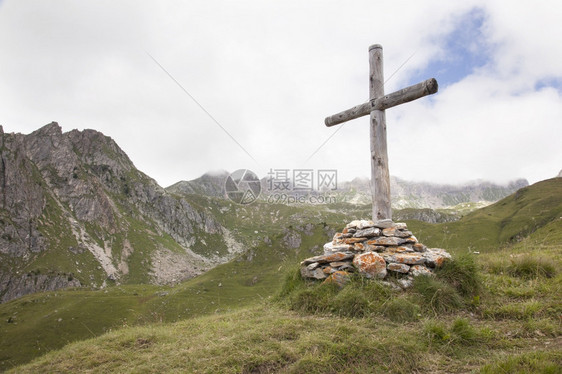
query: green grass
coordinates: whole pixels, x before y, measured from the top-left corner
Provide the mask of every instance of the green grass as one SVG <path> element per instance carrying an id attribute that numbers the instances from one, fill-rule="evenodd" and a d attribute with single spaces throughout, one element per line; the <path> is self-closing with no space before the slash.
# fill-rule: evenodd
<path id="1" fill-rule="evenodd" d="M 268 305 L 228 313 L 196 318 L 169 325 L 151 325 L 146 327 L 130 328 L 105 335 L 92 341 L 79 342 L 70 346 L 63 352 L 53 352 L 25 367 L 18 368 L 17 372 L 65 371 L 80 372 L 94 370 L 100 372 L 170 372 L 235 373 L 270 372 L 317 373 L 339 372 L 362 373 L 410 372 L 419 367 L 418 361 L 421 342 L 415 339 L 404 341 L 391 332 L 396 328 L 354 323 L 350 320 L 337 318 L 318 319 L 300 315 Z"/>
<path id="2" fill-rule="evenodd" d="M 533 352 L 517 355 L 513 355 L 499 360 L 499 362 L 489 364 L 482 368 L 481 373 L 485 374 L 500 373 L 520 374 L 533 373 L 558 374 L 562 372 L 562 351 L 554 352 L 542 351 Z"/>
<path id="3" fill-rule="evenodd" d="M 302 280 L 297 272 L 297 263 L 304 258 L 320 252 L 331 228 L 342 228 L 341 218 L 337 213 L 326 227 L 320 210 L 308 209 L 301 213 L 295 207 L 276 210 L 273 215 L 286 225 L 274 235 L 266 232 L 273 221 L 262 220 L 258 235 L 251 231 L 251 220 L 263 218 L 263 212 L 238 212 L 241 225 L 236 235 L 253 235 L 246 242 L 255 243 L 245 254 L 198 277 L 174 287 L 122 286 L 100 291 L 75 290 L 33 295 L 0 305 L 0 370 L 31 361 L 28 365 L 15 367 L 14 372 L 218 372 L 231 373 L 270 372 L 309 373 L 344 372 L 348 373 L 473 372 L 560 372 L 561 360 L 560 350 L 562 303 L 562 223 L 559 217 L 561 203 L 548 194 L 557 192 L 558 182 L 545 181 L 499 203 L 472 213 L 453 225 L 413 223 L 408 225 L 425 245 L 448 247 L 434 243 L 456 243 L 453 249 L 454 261 L 449 262 L 432 278 L 418 277 L 413 288 L 406 292 L 396 291 L 377 282 L 357 278 L 341 289 Z M 301 246 L 296 249 L 286 247 L 282 242 L 287 231 L 300 236 Z M 317 223 L 307 231 L 298 221 L 303 218 Z M 235 220 L 236 215 L 225 214 L 223 220 Z M 264 241 L 264 235 L 270 235 L 271 245 Z M 517 229 L 509 220 L 523 224 Z"/>

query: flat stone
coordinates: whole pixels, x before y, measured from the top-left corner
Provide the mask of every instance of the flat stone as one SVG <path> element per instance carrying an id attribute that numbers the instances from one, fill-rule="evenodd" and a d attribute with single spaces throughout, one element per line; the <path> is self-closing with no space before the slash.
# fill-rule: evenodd
<path id="1" fill-rule="evenodd" d="M 349 238 L 343 239 L 343 242 L 346 244 L 352 244 L 365 241 L 368 239 L 364 237 L 351 237 L 353 238 Z"/>
<path id="2" fill-rule="evenodd" d="M 341 287 L 342 287 L 349 281 L 350 277 L 348 272 L 344 271 L 336 271 L 330 275 L 325 279 L 323 283 L 328 284 L 335 284 Z"/>
<path id="3" fill-rule="evenodd" d="M 333 241 L 337 241 L 342 240 L 346 238 L 350 238 L 354 236 L 353 235 L 352 233 L 339 233 L 339 232 L 335 234 L 333 238 Z"/>
<path id="4" fill-rule="evenodd" d="M 416 253 L 390 253 L 386 252 L 381 254 L 385 260 L 389 263 L 397 263 L 411 265 L 419 265 L 425 263 L 426 259 L 420 254 Z"/>
<path id="5" fill-rule="evenodd" d="M 351 250 L 353 247 L 351 245 L 345 244 L 335 244 L 332 242 L 327 242 L 323 247 L 325 255 L 326 254 L 330 254 L 336 252 L 345 252 Z"/>
<path id="6" fill-rule="evenodd" d="M 446 250 L 438 248 L 428 248 L 422 255 L 426 260 L 427 265 L 431 267 L 440 267 L 446 259 L 451 259 L 451 256 Z"/>
<path id="7" fill-rule="evenodd" d="M 373 227 L 374 225 L 373 221 L 367 220 L 355 220 L 346 225 L 347 230 L 348 229 L 364 229 L 369 227 Z"/>
<path id="8" fill-rule="evenodd" d="M 366 245 L 363 243 L 355 243 L 353 246 L 353 250 L 358 252 L 362 252 L 366 250 L 365 249 Z"/>
<path id="9" fill-rule="evenodd" d="M 367 244 L 375 246 L 396 246 L 401 244 L 406 243 L 406 239 L 399 238 L 393 237 L 386 237 L 382 236 L 384 237 L 378 237 L 367 241 Z"/>
<path id="10" fill-rule="evenodd" d="M 329 263 L 329 266 L 334 267 L 332 268 L 337 268 L 342 266 L 350 264 L 348 263 L 350 262 L 336 261 L 338 262 L 333 262 Z"/>
<path id="11" fill-rule="evenodd" d="M 318 262 L 314 262 L 306 266 L 308 270 L 312 271 L 313 270 L 317 268 L 320 264 Z"/>
<path id="12" fill-rule="evenodd" d="M 387 270 L 393 271 L 406 274 L 407 273 L 410 271 L 410 266 L 405 264 L 399 263 L 389 263 L 387 266 Z"/>
<path id="13" fill-rule="evenodd" d="M 395 252 L 400 253 L 410 253 L 415 252 L 413 248 L 412 248 L 410 244 L 406 244 L 406 245 L 396 247 Z"/>
<path id="14" fill-rule="evenodd" d="M 395 227 L 390 227 L 382 230 L 382 234 L 389 237 L 391 236 L 395 236 L 396 231 L 397 231 Z"/>
<path id="15" fill-rule="evenodd" d="M 415 265 L 410 267 L 410 273 L 412 276 L 429 275 L 433 275 L 432 271 L 426 267 L 422 265 Z"/>
<path id="16" fill-rule="evenodd" d="M 368 228 L 359 230 L 354 234 L 353 233 L 353 237 L 357 238 L 359 237 L 363 237 L 367 238 L 379 236 L 381 232 L 379 228 L 371 227 Z"/>
<path id="17" fill-rule="evenodd" d="M 393 227 L 395 226 L 394 222 L 390 219 L 385 219 L 383 220 L 379 220 L 375 222 L 374 222 L 373 226 L 376 227 L 383 229 Z"/>
<path id="18" fill-rule="evenodd" d="M 369 220 L 360 220 L 356 227 L 357 230 L 360 230 L 365 229 L 371 227 L 375 226 L 374 225 L 373 221 Z"/>
<path id="19" fill-rule="evenodd" d="M 397 230 L 407 230 L 407 226 L 406 223 L 401 222 L 397 222 L 396 224 L 395 222 L 395 226 Z"/>
<path id="20" fill-rule="evenodd" d="M 328 254 L 316 256 L 306 259 L 301 262 L 301 265 L 308 265 L 317 262 L 321 264 L 324 264 L 337 261 L 342 261 L 354 258 L 354 253 L 344 252 L 336 252 Z"/>
<path id="21" fill-rule="evenodd" d="M 416 243 L 412 245 L 414 246 L 413 247 L 414 251 L 424 253 L 422 252 L 426 252 L 427 248 L 426 246 L 420 243 Z"/>
<path id="22" fill-rule="evenodd" d="M 398 237 L 405 238 L 412 236 L 413 236 L 412 232 L 407 230 L 396 230 L 394 234 L 394 236 Z"/>
<path id="23" fill-rule="evenodd" d="M 355 256 L 353 262 L 354 266 L 358 269 L 360 273 L 364 275 L 368 278 L 377 278 L 382 279 L 386 276 L 387 272 L 386 267 L 386 263 L 383 257 L 376 253 L 372 252 L 366 252 Z"/>
<path id="24" fill-rule="evenodd" d="M 330 274 L 336 271 L 337 270 L 333 269 L 331 266 L 327 266 L 322 269 L 322 271 L 326 274 Z"/>
<path id="25" fill-rule="evenodd" d="M 300 268 L 301 276 L 304 278 L 317 279 L 322 280 L 320 279 L 324 279 L 327 277 L 327 273 L 326 275 L 321 268 L 317 268 L 311 271 L 307 269 L 308 268 L 304 266 Z"/>
<path id="26" fill-rule="evenodd" d="M 414 236 L 412 235 L 406 238 L 400 238 L 404 240 L 403 243 L 410 243 L 414 244 L 418 242 L 417 238 Z"/>
<path id="27" fill-rule="evenodd" d="M 354 250 L 357 252 L 383 252 L 389 247 L 380 246 L 376 246 L 370 245 L 366 243 L 355 243 L 354 246 Z"/>

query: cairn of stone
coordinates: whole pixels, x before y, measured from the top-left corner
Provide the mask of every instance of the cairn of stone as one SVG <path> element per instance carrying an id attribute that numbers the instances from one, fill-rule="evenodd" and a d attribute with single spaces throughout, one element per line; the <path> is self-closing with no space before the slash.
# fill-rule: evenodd
<path id="1" fill-rule="evenodd" d="M 358 273 L 367 278 L 385 280 L 393 272 L 396 276 L 392 277 L 401 288 L 406 289 L 412 285 L 413 277 L 421 275 L 433 275 L 433 269 L 441 266 L 446 259 L 450 259 L 451 255 L 443 249 L 435 248 L 428 248 L 417 240 L 405 223 L 394 223 L 391 219 L 376 221 L 356 220 L 346 225 L 343 231 L 335 234 L 333 240 L 324 245 L 324 254 L 306 259 L 301 264 L 301 274 L 303 278 L 322 280 L 326 283 L 335 283 L 341 286 L 346 283 L 352 273 Z"/>

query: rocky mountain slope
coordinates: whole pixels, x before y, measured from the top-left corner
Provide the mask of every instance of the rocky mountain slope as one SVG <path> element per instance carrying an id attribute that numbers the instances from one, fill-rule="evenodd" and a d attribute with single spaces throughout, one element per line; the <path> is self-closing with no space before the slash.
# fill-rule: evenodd
<path id="1" fill-rule="evenodd" d="M 108 283 L 167 283 L 189 278 L 231 258 L 242 249 L 242 244 L 203 207 L 168 193 L 152 179 L 136 169 L 131 161 L 112 139 L 94 130 L 62 132 L 61 127 L 54 122 L 28 135 L 5 133 L 0 126 L 0 300 L 3 302 L 28 293 L 71 286 L 86 286 L 99 287 Z"/>

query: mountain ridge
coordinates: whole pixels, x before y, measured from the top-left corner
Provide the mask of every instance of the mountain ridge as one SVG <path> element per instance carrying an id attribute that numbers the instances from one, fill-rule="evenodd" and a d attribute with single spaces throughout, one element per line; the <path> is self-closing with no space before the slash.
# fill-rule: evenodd
<path id="1" fill-rule="evenodd" d="M 521 178 L 502 184 L 479 180 L 471 181 L 460 184 L 441 184 L 425 182 L 417 182 L 407 181 L 397 177 L 391 176 L 391 196 L 393 209 L 401 209 L 410 208 L 423 209 L 427 208 L 432 209 L 450 208 L 462 203 L 475 202 L 492 203 L 509 195 L 519 189 L 530 185 L 526 179 Z M 187 181 L 180 181 L 166 188 L 167 192 L 182 194 L 201 194 L 212 197 L 225 197 L 224 182 L 229 174 L 227 170 L 220 173 L 206 173 L 195 179 Z M 368 178 L 358 178 L 348 182 L 340 182 L 337 190 L 322 192 L 336 197 L 338 201 L 357 205 L 370 204 L 371 200 L 370 182 Z M 262 196 L 268 196 L 277 192 L 268 190 L 268 178 L 262 178 Z M 304 193 L 288 190 L 283 192 L 288 194 L 295 193 L 299 195 Z M 316 194 L 320 192 L 314 191 L 310 193 Z"/>
<path id="2" fill-rule="evenodd" d="M 3 264 L 0 268 L 0 300 L 4 302 L 26 293 L 79 285 L 101 287 L 110 282 L 148 282 L 161 283 L 176 282 L 198 274 L 230 259 L 242 248 L 242 244 L 207 211 L 167 192 L 152 179 L 137 169 L 128 157 L 112 139 L 95 130 L 74 130 L 64 133 L 57 123 L 53 122 L 27 135 L 0 132 L 1 139 L 0 202 L 0 254 Z M 196 239 L 204 237 L 211 244 L 207 245 Z"/>

